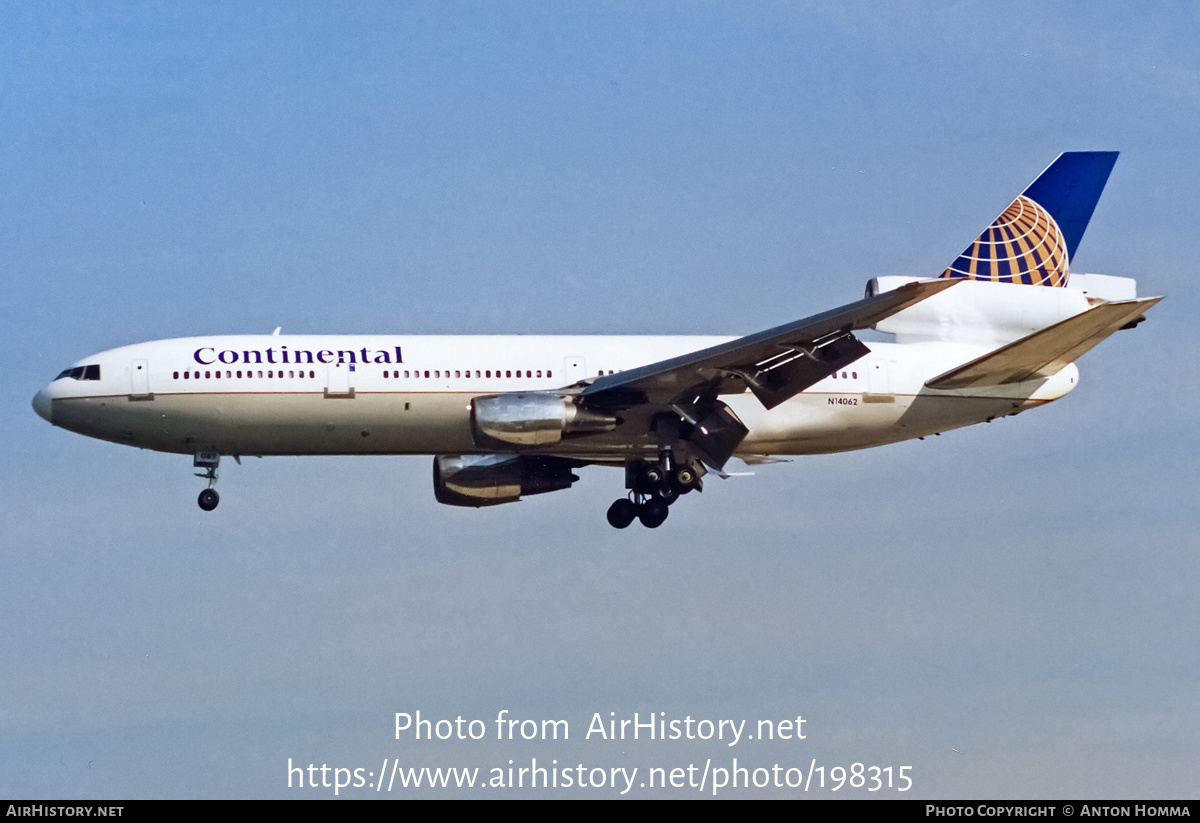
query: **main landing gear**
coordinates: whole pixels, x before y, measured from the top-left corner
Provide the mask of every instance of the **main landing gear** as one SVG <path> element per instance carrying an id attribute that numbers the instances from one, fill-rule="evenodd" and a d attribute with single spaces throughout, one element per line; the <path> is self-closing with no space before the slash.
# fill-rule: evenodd
<path id="1" fill-rule="evenodd" d="M 219 465 L 220 457 L 219 453 L 208 451 L 200 451 L 195 454 L 193 467 L 205 469 L 201 472 L 197 472 L 196 476 L 208 480 L 208 487 L 200 492 L 197 501 L 200 508 L 206 512 L 214 510 L 219 502 L 219 496 L 214 487 L 217 481 L 217 469 Z"/>
<path id="2" fill-rule="evenodd" d="M 631 525 L 634 519 L 639 519 L 646 528 L 656 528 L 664 523 L 669 513 L 668 503 L 662 498 L 643 495 L 634 492 L 627 498 L 617 499 L 607 511 L 607 520 L 613 528 L 623 529 Z"/>
<path id="3" fill-rule="evenodd" d="M 702 469 L 694 463 L 673 464 L 668 453 L 657 463 L 641 463 L 627 467 L 628 485 L 632 488 L 629 497 L 615 500 L 608 510 L 607 519 L 610 525 L 619 529 L 627 528 L 636 518 L 647 528 L 659 528 L 668 517 L 670 505 L 682 495 L 701 488 Z"/>

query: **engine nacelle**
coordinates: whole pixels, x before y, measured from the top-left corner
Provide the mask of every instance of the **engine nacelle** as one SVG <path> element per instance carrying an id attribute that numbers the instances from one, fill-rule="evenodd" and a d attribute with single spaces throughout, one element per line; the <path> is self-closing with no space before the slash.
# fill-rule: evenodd
<path id="1" fill-rule="evenodd" d="M 472 423 L 475 440 L 479 446 L 493 445 L 497 442 L 518 445 L 538 445 L 557 442 L 567 433 L 592 433 L 612 430 L 617 424 L 617 418 L 581 408 L 569 399 L 552 393 L 538 392 L 515 392 L 497 395 L 476 397 L 472 401 Z"/>
<path id="2" fill-rule="evenodd" d="M 435 496 L 438 502 L 449 505 L 477 508 L 518 501 L 522 495 L 539 494 L 568 488 L 580 478 L 570 470 L 579 463 L 562 458 L 505 454 L 489 455 L 439 455 L 434 458 L 433 473 Z"/>
<path id="3" fill-rule="evenodd" d="M 896 342 L 948 341 L 995 347 L 1009 343 L 1087 310 L 1092 305 L 1084 291 L 1077 289 L 970 280 L 963 279 L 956 285 L 878 322 L 875 327 L 878 331 L 896 334 Z M 866 291 L 867 297 L 890 291 L 908 282 L 933 279 L 887 276 L 870 279 Z"/>

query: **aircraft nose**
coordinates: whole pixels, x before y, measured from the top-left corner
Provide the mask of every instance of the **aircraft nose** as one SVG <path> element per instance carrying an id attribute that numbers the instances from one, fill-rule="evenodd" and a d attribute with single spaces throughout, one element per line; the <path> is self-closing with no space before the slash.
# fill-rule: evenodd
<path id="1" fill-rule="evenodd" d="M 52 422 L 52 408 L 51 395 L 47 389 L 43 388 L 33 398 L 32 405 L 36 413 L 48 422 Z"/>

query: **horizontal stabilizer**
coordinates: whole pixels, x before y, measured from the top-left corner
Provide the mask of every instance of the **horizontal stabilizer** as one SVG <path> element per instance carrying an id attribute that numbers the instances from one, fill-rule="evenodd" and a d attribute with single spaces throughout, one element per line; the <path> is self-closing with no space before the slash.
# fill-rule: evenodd
<path id="1" fill-rule="evenodd" d="M 943 390 L 965 389 L 982 386 L 1010 384 L 1051 377 L 1116 331 L 1139 319 L 1142 314 L 1163 298 L 1157 297 L 1104 303 L 1011 343 L 926 382 L 929 388 Z"/>

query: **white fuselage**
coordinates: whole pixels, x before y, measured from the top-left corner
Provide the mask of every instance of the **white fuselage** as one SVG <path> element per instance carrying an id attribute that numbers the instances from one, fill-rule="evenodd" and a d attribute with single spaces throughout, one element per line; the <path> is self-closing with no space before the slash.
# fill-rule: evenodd
<path id="1" fill-rule="evenodd" d="M 391 454 L 477 454 L 492 451 L 478 446 L 471 430 L 471 398 L 505 392 L 558 389 L 598 375 L 620 372 L 725 342 L 728 337 L 604 336 L 242 336 L 169 339 L 113 349 L 78 361 L 78 366 L 99 365 L 98 380 L 61 377 L 39 392 L 34 407 L 55 425 L 89 436 L 165 452 L 192 453 L 206 448 L 228 455 Z M 737 455 L 824 453 L 870 447 L 973 424 L 1055 400 L 1073 388 L 1078 376 L 1073 365 L 1049 379 L 972 391 L 931 391 L 925 381 L 988 351 L 992 345 L 927 341 L 906 343 L 868 343 L 872 353 L 768 412 L 750 393 L 723 397 L 750 430 Z M 602 462 L 619 462 L 657 449 L 650 436 L 632 437 L 619 426 L 614 431 L 563 440 L 536 451 Z"/>

